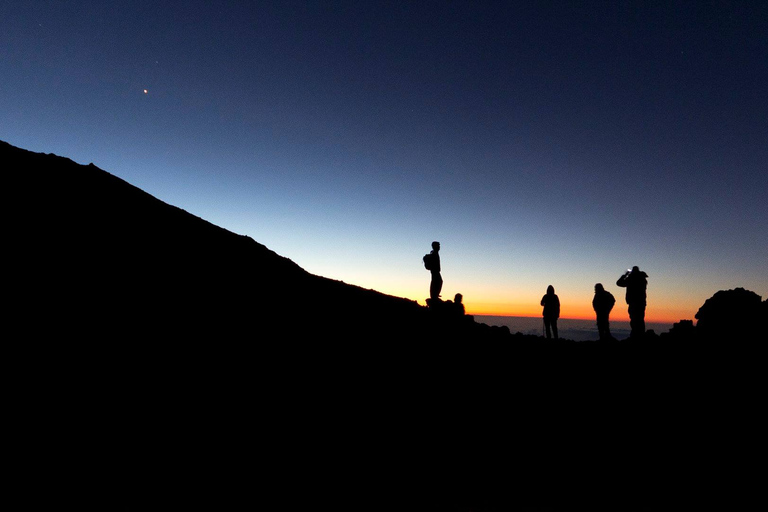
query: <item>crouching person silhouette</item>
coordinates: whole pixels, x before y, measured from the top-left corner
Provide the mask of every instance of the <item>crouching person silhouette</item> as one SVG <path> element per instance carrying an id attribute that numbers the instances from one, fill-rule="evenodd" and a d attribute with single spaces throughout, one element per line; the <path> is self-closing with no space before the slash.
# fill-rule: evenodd
<path id="1" fill-rule="evenodd" d="M 439 258 L 440 243 L 435 240 L 432 244 L 432 251 L 423 257 L 423 261 L 426 269 L 430 271 L 431 275 L 430 292 L 430 299 L 433 301 L 439 301 L 440 293 L 442 289 L 443 281 L 440 273 L 441 271 L 440 256 Z"/>
<path id="2" fill-rule="evenodd" d="M 550 284 L 547 289 L 547 293 L 542 297 L 541 304 L 543 307 L 543 313 L 546 336 L 548 339 L 552 337 L 552 331 L 554 334 L 554 338 L 558 339 L 557 321 L 560 313 L 560 304 L 558 296 L 554 292 L 554 287 Z"/>
<path id="3" fill-rule="evenodd" d="M 463 303 L 463 295 L 460 293 L 456 293 L 454 299 L 453 305 L 456 316 L 465 316 L 465 307 Z"/>
<path id="4" fill-rule="evenodd" d="M 612 339 L 609 328 L 609 315 L 615 303 L 615 298 L 610 292 L 606 291 L 601 283 L 597 283 L 594 288 L 595 294 L 592 303 L 596 316 L 598 332 L 600 340 L 608 340 Z"/>

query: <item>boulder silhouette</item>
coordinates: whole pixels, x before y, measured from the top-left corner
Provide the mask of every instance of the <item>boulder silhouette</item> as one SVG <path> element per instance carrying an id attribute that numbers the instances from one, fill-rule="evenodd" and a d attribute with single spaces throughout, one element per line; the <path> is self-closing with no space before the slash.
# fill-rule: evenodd
<path id="1" fill-rule="evenodd" d="M 696 331 L 693 320 L 681 320 L 673 324 L 668 333 L 663 333 L 663 337 L 673 339 L 677 341 L 690 341 L 694 339 Z"/>
<path id="2" fill-rule="evenodd" d="M 701 306 L 695 316 L 697 320 L 696 329 L 698 336 L 703 339 L 719 341 L 736 340 L 747 340 L 758 336 L 762 325 L 765 320 L 764 309 L 761 302 L 761 296 L 743 288 L 734 288 L 736 289 L 718 291 Z"/>

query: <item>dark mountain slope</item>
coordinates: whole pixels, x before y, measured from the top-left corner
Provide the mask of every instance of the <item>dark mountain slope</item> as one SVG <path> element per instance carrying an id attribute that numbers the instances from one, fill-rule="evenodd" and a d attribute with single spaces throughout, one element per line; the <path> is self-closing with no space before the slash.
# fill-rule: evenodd
<path id="1" fill-rule="evenodd" d="M 396 334 L 410 332 L 425 316 L 425 311 L 413 302 L 312 275 L 248 237 L 239 236 L 163 202 L 91 164 L 86 166 L 58 156 L 32 153 L 0 141 L 0 155 L 24 235 L 28 236 L 17 248 L 25 274 L 24 290 L 30 293 L 22 303 L 38 317 L 37 328 L 49 328 L 54 332 L 118 336 L 172 336 L 176 338 L 227 335 L 251 338 L 267 336 L 272 326 L 275 337 L 319 334 L 325 328 L 339 336 L 362 336 L 361 328 Z"/>
<path id="2" fill-rule="evenodd" d="M 94 166 L 82 166 L 59 156 L 31 153 L 0 142 L 0 154 L 11 210 L 11 281 L 13 343 L 29 353 L 9 360 L 16 370 L 11 396 L 22 405 L 12 416 L 26 419 L 30 461 L 50 469 L 64 491 L 34 493 L 27 501 L 54 495 L 57 507 L 103 510 L 306 510 L 325 507 L 335 510 L 685 510 L 695 492 L 709 493 L 701 478 L 717 455 L 705 422 L 715 393 L 703 387 L 710 365 L 697 362 L 684 350 L 670 352 L 656 345 L 548 343 L 538 338 L 505 336 L 474 322 L 452 322 L 410 301 L 312 275 L 251 239 L 227 231 L 161 201 Z M 47 492 L 49 481 L 35 483 Z"/>

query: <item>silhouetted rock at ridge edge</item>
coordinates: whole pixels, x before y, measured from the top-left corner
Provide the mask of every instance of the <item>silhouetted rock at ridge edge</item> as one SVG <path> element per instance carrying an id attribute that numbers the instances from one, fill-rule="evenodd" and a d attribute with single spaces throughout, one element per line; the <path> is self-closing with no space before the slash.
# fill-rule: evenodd
<path id="1" fill-rule="evenodd" d="M 710 340 L 736 339 L 741 340 L 756 339 L 765 328 L 767 318 L 765 302 L 761 302 L 761 296 L 743 288 L 734 288 L 736 289 L 718 291 L 701 306 L 695 316 L 698 321 L 696 325 L 697 334 L 701 339 Z"/>

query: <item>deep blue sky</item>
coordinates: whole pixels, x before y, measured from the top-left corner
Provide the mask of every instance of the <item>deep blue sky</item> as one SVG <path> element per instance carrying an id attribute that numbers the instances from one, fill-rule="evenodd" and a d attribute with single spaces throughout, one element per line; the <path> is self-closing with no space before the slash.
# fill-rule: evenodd
<path id="1" fill-rule="evenodd" d="M 421 301 L 427 296 L 429 276 L 420 261 L 433 239 L 442 242 L 444 298 L 462 291 L 470 313 L 536 314 L 547 285 L 554 284 L 563 304 L 563 316 L 588 316 L 594 282 L 602 282 L 620 298 L 615 282 L 624 269 L 636 264 L 649 273 L 649 319 L 692 318 L 698 307 L 717 290 L 742 286 L 768 296 L 768 2 L 199 2 L 150 2 L 0 2 L 0 139 L 21 147 L 93 163 L 164 200 L 233 231 L 250 236 L 314 273 Z M 627 317 L 621 304 L 614 316 Z"/>

